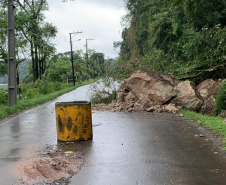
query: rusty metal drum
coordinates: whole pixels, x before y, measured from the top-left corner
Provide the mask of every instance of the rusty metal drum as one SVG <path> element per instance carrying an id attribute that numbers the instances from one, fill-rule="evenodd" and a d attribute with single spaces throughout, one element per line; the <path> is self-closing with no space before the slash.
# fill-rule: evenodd
<path id="1" fill-rule="evenodd" d="M 92 128 L 92 118 L 91 107 L 91 103 L 87 101 L 75 101 L 73 102 L 58 102 L 55 104 L 56 116 L 57 140 L 62 141 L 68 141 L 66 142 L 75 141 L 79 141 L 92 139 L 93 135 Z"/>

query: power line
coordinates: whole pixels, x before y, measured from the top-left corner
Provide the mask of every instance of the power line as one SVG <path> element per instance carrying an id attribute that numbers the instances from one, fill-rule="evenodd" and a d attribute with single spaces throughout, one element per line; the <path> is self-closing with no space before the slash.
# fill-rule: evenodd
<path id="1" fill-rule="evenodd" d="M 56 0 L 57 3 L 61 11 L 62 13 L 63 11 L 63 15 L 64 13 L 66 20 L 67 18 L 67 25 L 73 26 L 69 23 L 71 22 L 68 18 L 66 14 L 62 9 L 58 1 L 59 0 Z M 70 28 L 73 30 L 73 27 Z"/>
<path id="2" fill-rule="evenodd" d="M 70 10 L 69 12 L 68 8 L 66 4 L 64 4 L 65 8 L 66 8 L 67 12 L 70 17 L 72 21 L 70 22 L 73 22 L 74 25 L 76 25 L 72 16 L 71 15 Z"/>
<path id="3" fill-rule="evenodd" d="M 74 15 L 80 29 L 81 30 L 82 30 L 78 19 L 76 13 L 76 11 L 74 10 L 74 6 L 70 6 L 72 7 L 72 11 L 74 12 Z M 71 1 L 70 3 L 72 3 Z"/>
<path id="4" fill-rule="evenodd" d="M 71 51 L 71 56 L 72 68 L 73 82 L 74 87 L 75 85 L 75 81 L 74 68 L 73 55 L 73 51 L 72 38 L 72 34 L 76 35 L 80 33 L 83 33 L 81 32 L 76 31 L 78 32 L 69 33 L 70 37 L 70 41 Z"/>

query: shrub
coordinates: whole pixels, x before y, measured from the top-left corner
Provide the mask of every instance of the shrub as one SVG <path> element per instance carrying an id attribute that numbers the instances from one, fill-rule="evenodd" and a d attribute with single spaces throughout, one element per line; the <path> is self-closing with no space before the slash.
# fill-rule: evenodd
<path id="1" fill-rule="evenodd" d="M 217 94 L 216 99 L 216 111 L 215 109 L 216 115 L 219 115 L 222 110 L 226 110 L 226 81 L 225 79 L 222 83 L 220 88 Z"/>
<path id="2" fill-rule="evenodd" d="M 50 82 L 48 82 L 44 77 L 42 80 L 38 79 L 35 83 L 35 86 L 34 87 L 38 90 L 39 94 L 47 94 L 53 92 L 52 86 Z"/>
<path id="3" fill-rule="evenodd" d="M 24 100 L 31 99 L 38 95 L 39 93 L 37 88 L 34 88 L 34 86 L 31 82 L 30 84 L 20 84 L 19 87 L 21 91 L 22 92 L 18 95 L 18 99 L 20 100 Z"/>
<path id="4" fill-rule="evenodd" d="M 61 82 L 54 82 L 52 83 L 53 87 L 53 91 L 57 91 L 67 87 L 65 86 L 66 85 Z"/>
<path id="5" fill-rule="evenodd" d="M 91 85 L 90 90 L 90 92 L 93 92 L 90 95 L 90 99 L 93 105 L 94 104 L 99 104 L 101 103 L 108 104 L 112 102 L 112 100 L 115 100 L 116 98 L 116 90 L 118 85 L 119 84 L 112 79 L 113 78 L 106 77 L 102 79 Z"/>
<path id="6" fill-rule="evenodd" d="M 7 104 L 8 98 L 8 96 L 7 89 L 0 89 L 0 104 Z"/>

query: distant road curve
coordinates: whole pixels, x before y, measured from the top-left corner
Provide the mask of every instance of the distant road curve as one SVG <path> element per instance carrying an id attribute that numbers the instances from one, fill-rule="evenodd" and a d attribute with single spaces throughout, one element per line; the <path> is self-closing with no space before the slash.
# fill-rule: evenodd
<path id="1" fill-rule="evenodd" d="M 8 86 L 8 84 L 0 84 L 0 88 L 7 88 Z"/>

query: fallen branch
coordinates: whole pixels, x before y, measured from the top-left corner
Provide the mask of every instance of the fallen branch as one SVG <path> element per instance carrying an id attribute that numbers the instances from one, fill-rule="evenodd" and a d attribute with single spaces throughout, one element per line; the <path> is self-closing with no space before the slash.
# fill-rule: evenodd
<path id="1" fill-rule="evenodd" d="M 180 80 L 184 80 L 193 79 L 198 77 L 201 76 L 206 73 L 210 73 L 218 70 L 222 68 L 226 67 L 226 63 L 219 65 L 213 68 L 206 70 L 204 70 L 195 75 L 191 76 L 184 77 L 179 79 Z"/>

